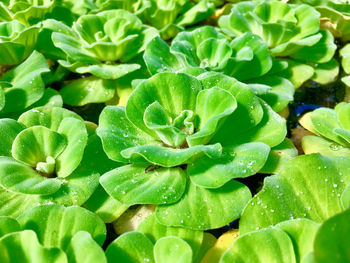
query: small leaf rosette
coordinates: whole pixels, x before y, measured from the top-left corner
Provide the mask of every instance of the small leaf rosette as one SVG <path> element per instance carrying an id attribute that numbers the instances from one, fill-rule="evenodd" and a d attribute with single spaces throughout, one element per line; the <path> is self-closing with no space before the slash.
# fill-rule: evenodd
<path id="1" fill-rule="evenodd" d="M 9 0 L 7 4 L 2 1 L 0 4 L 0 11 L 1 15 L 0 17 L 0 21 L 6 21 L 17 20 L 26 25 L 32 25 L 43 20 L 46 14 L 50 13 L 56 4 L 56 0 L 43 0 L 39 1 L 31 0 Z"/>
<path id="2" fill-rule="evenodd" d="M 44 56 L 36 51 L 33 52 L 24 62 L 8 71 L 2 76 L 0 76 L 0 116 L 4 116 L 8 117 L 12 115 L 19 116 L 23 111 L 33 107 L 46 105 L 51 106 L 62 106 L 62 99 L 56 90 L 49 88 L 45 90 L 45 84 L 42 77 L 43 74 L 50 71 L 48 64 Z"/>
<path id="3" fill-rule="evenodd" d="M 145 0 L 145 2 L 148 2 L 149 7 L 145 9 L 142 15 L 144 21 L 149 24 L 157 28 L 160 32 L 161 37 L 165 40 L 170 39 L 176 36 L 176 34 L 184 30 L 185 27 L 193 25 L 207 18 L 213 14 L 215 10 L 215 5 L 208 0 L 201 0 L 196 2 L 199 2 L 195 4 L 190 1 L 186 0 L 164 0 L 160 1 L 154 0 Z"/>
<path id="4" fill-rule="evenodd" d="M 43 205 L 28 210 L 16 219 L 8 217 L 0 217 L 0 261 L 4 263 L 16 263 L 20 262 L 27 263 L 35 262 L 66 263 L 92 263 L 97 262 L 106 263 L 107 261 L 103 250 L 101 247 L 106 237 L 106 228 L 103 222 L 96 215 L 81 207 L 76 206 L 65 208 L 67 207 L 56 205 Z"/>
<path id="5" fill-rule="evenodd" d="M 324 108 L 320 108 L 305 114 L 299 121 L 303 127 L 316 135 L 305 136 L 302 140 L 302 146 L 305 153 L 320 153 L 327 156 L 350 156 L 350 103 L 341 102 L 334 109 Z"/>
<path id="6" fill-rule="evenodd" d="M 264 102 L 256 97 L 251 90 L 233 79 L 218 73 L 205 73 L 197 78 L 181 73 L 160 73 L 138 84 L 129 98 L 126 107 L 107 106 L 101 113 L 97 133 L 102 140 L 104 150 L 110 159 L 127 164 L 121 167 L 106 173 L 100 178 L 100 183 L 110 195 L 121 202 L 129 205 L 140 204 L 158 204 L 155 214 L 160 223 L 171 226 L 180 226 L 200 230 L 220 227 L 239 217 L 242 210 L 251 197 L 249 190 L 245 185 L 231 179 L 253 175 L 263 167 L 268 157 L 271 147 L 278 145 L 284 140 L 286 133 L 285 121 Z"/>
<path id="7" fill-rule="evenodd" d="M 85 202 L 97 187 L 99 174 L 86 167 L 78 167 L 82 160 L 88 136 L 84 121 L 76 114 L 65 109 L 54 107 L 39 107 L 23 113 L 17 121 L 10 119 L 0 119 L 1 142 L 0 154 L 0 215 L 16 216 L 28 208 L 45 203 L 54 203 L 68 205 L 80 205 Z"/>
<path id="8" fill-rule="evenodd" d="M 304 3 L 315 7 L 315 8 L 320 14 L 321 28 L 323 28 L 331 31 L 333 35 L 337 38 L 341 38 L 345 42 L 350 40 L 350 2 L 347 0 L 298 0 L 296 1 L 294 0 L 290 2 L 297 4 Z"/>
<path id="9" fill-rule="evenodd" d="M 276 57 L 292 60 L 290 74 L 296 74 L 292 69 L 296 70 L 303 65 L 303 69 L 299 73 L 298 78 L 311 79 L 320 83 L 324 84 L 335 81 L 339 71 L 337 61 L 332 59 L 336 49 L 333 36 L 328 30 L 320 30 L 320 23 L 319 19 L 320 15 L 313 7 L 305 4 L 297 5 L 288 4 L 281 1 L 268 1 L 260 2 L 241 2 L 233 5 L 230 14 L 220 17 L 219 22 L 219 26 L 230 35 L 234 36 L 241 35 L 247 32 L 251 32 L 258 35 L 267 43 L 272 55 Z"/>
<path id="10" fill-rule="evenodd" d="M 84 15 L 80 17 L 74 24 L 71 30 L 64 30 L 64 32 L 53 32 L 52 39 L 55 46 L 63 51 L 66 55 L 66 60 L 57 60 L 61 65 L 76 73 L 89 73 L 97 77 L 104 79 L 117 79 L 140 68 L 140 64 L 131 62 L 137 55 L 143 51 L 147 43 L 154 37 L 158 35 L 157 30 L 151 27 L 142 24 L 141 20 L 134 15 L 125 10 L 110 10 L 96 14 Z"/>
<path id="11" fill-rule="evenodd" d="M 251 85 L 254 92 L 260 96 L 276 111 L 282 110 L 289 102 L 293 100 L 294 88 L 293 84 L 286 79 L 277 75 L 278 70 L 272 70 L 273 66 L 273 61 L 266 43 L 260 37 L 249 32 L 237 37 L 230 41 L 216 28 L 209 26 L 204 26 L 189 32 L 180 32 L 173 40 L 170 47 L 163 41 L 159 38 L 154 38 L 147 46 L 145 50 L 144 59 L 149 70 L 153 74 L 164 71 L 181 72 L 197 75 L 206 71 L 211 71 L 220 72 Z"/>
<path id="12" fill-rule="evenodd" d="M 28 57 L 32 52 L 36 44 L 40 27 L 39 25 L 36 25 L 28 27 L 21 23 L 17 20 L 13 20 L 9 22 L 0 22 L 0 65 L 17 65 Z"/>

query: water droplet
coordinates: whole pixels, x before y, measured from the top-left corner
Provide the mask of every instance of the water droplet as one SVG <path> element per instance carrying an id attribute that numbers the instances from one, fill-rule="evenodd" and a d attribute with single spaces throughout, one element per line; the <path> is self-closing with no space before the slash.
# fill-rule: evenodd
<path id="1" fill-rule="evenodd" d="M 333 184 L 333 187 L 336 188 L 339 186 L 337 184 Z"/>

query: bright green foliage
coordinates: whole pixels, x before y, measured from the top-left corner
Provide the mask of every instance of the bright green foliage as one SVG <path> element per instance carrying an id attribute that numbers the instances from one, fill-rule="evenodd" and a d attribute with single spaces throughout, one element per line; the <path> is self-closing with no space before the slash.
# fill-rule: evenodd
<path id="1" fill-rule="evenodd" d="M 28 27 L 16 20 L 5 22 L 0 22 L 0 64 L 5 65 L 14 65 L 18 64 L 27 58 L 32 52 L 36 44 L 39 30 L 41 26 L 37 25 Z"/>
<path id="2" fill-rule="evenodd" d="M 12 227 L 8 229 L 8 233 L 0 238 L 0 256 L 1 262 L 11 263 L 24 262 L 35 262 L 44 263 L 48 262 L 71 263 L 88 263 L 99 262 L 106 263 L 107 261 L 101 247 L 106 235 L 106 228 L 102 221 L 94 214 L 80 207 L 74 207 L 66 208 L 62 206 L 54 205 L 46 205 L 36 207 L 25 212 L 16 220 L 6 217 L 1 217 L 0 226 L 2 228 L 6 222 L 9 227 L 11 222 Z"/>
<path id="3" fill-rule="evenodd" d="M 273 228 L 268 228 L 248 233 L 239 237 L 221 258 L 220 263 L 231 262 L 262 262 L 274 262 L 278 263 L 303 262 L 313 250 L 313 243 L 318 226 L 318 224 L 310 220 L 304 219 L 286 221 Z"/>
<path id="4" fill-rule="evenodd" d="M 340 263 L 343 262 L 347 262 L 350 260 L 349 241 L 350 228 L 348 223 L 350 219 L 350 210 L 347 210 L 335 216 L 326 221 L 320 228 L 316 236 L 314 246 L 314 252 L 315 262 L 323 263 L 330 262 Z"/>
<path id="5" fill-rule="evenodd" d="M 303 149 L 305 153 L 314 153 L 318 152 L 327 156 L 346 156 L 350 157 L 350 103 L 343 102 L 336 105 L 335 109 L 324 108 L 320 108 L 304 115 L 300 122 L 302 126 L 316 135 L 307 136 L 303 137 L 302 143 Z"/>
<path id="6" fill-rule="evenodd" d="M 294 89 L 293 85 L 287 80 L 277 75 L 283 68 L 279 70 L 273 69 L 273 60 L 266 44 L 259 36 L 250 33 L 246 33 L 230 41 L 216 28 L 209 26 L 205 26 L 189 32 L 183 32 L 177 35 L 173 40 L 170 49 L 166 43 L 159 38 L 153 39 L 146 48 L 144 58 L 149 71 L 153 74 L 166 71 L 177 72 L 185 72 L 196 76 L 205 71 L 213 71 L 220 72 L 244 82 L 248 83 L 256 93 L 269 103 L 275 111 L 280 111 L 293 99 Z"/>
<path id="7" fill-rule="evenodd" d="M 350 75 L 350 44 L 347 44 L 341 49 L 339 53 L 342 58 L 342 65 L 344 72 L 348 75 Z M 348 86 L 350 86 L 350 76 L 346 76 L 342 78 L 342 81 Z M 349 19 L 350 21 L 350 18 Z"/>
<path id="8" fill-rule="evenodd" d="M 175 236 L 170 236 L 162 237 L 153 242 L 143 234 L 139 232 L 129 232 L 120 236 L 109 245 L 106 251 L 108 262 L 113 262 L 117 259 L 127 263 L 136 263 L 149 262 L 158 263 L 167 262 L 188 263 L 192 262 L 192 258 L 193 254 L 190 246 L 187 242 L 180 238 Z"/>
<path id="9" fill-rule="evenodd" d="M 349 184 L 350 166 L 349 158 L 343 157 L 327 157 L 317 154 L 298 156 L 287 163 L 284 167 L 280 174 L 265 178 L 263 189 L 252 199 L 246 207 L 240 220 L 240 233 L 244 234 L 255 230 L 277 224 L 286 220 L 298 218 L 305 218 L 310 219 L 316 222 L 323 222 L 332 216 L 343 210 L 342 194 L 346 186 Z"/>
<path id="10" fill-rule="evenodd" d="M 0 2 L 0 22 L 6 21 L 17 20 L 26 25 L 31 25 L 36 23 L 44 19 L 45 15 L 52 11 L 55 5 L 56 0 L 43 0 L 39 1 L 35 0 L 10 0 L 8 4 Z"/>
<path id="11" fill-rule="evenodd" d="M 96 188 L 99 172 L 88 166 L 83 167 L 78 165 L 82 162 L 88 138 L 87 130 L 83 121 L 78 115 L 65 109 L 53 107 L 39 107 L 24 113 L 19 117 L 18 122 L 10 119 L 0 119 L 1 140 L 5 143 L 1 145 L 0 170 L 0 181 L 1 189 L 0 214 L 17 216 L 26 209 L 41 203 L 55 203 L 69 205 L 84 203 Z M 88 152 L 85 152 L 85 159 L 87 158 Z"/>
<path id="12" fill-rule="evenodd" d="M 34 51 L 24 62 L 5 73 L 0 79 L 0 94 L 3 94 L 3 103 L 0 102 L 0 114 L 20 114 L 26 109 L 31 108 L 34 106 L 42 106 L 46 104 L 49 106 L 62 106 L 62 101 L 60 97 L 54 98 L 55 96 L 59 96 L 57 91 L 50 89 L 45 89 L 45 84 L 43 80 L 43 74 L 50 71 L 47 63 L 43 55 L 36 51 Z"/>
<path id="13" fill-rule="evenodd" d="M 160 32 L 161 37 L 166 40 L 174 37 L 178 33 L 184 30 L 184 27 L 193 25 L 211 16 L 214 12 L 214 5 L 208 0 L 201 0 L 194 4 L 190 1 L 184 0 L 163 0 L 159 1 L 155 0 L 143 0 L 149 5 L 145 9 L 142 15 L 144 21 L 157 28 Z"/>
<path id="14" fill-rule="evenodd" d="M 281 143 L 285 136 L 285 121 L 275 113 L 262 101 L 257 98 L 248 87 L 242 86 L 235 80 L 216 73 L 202 76 L 199 80 L 183 73 L 160 73 L 140 83 L 130 96 L 125 109 L 121 107 L 106 107 L 101 114 L 97 133 L 101 137 L 104 149 L 110 159 L 129 164 L 106 173 L 100 179 L 101 184 L 112 197 L 128 205 L 139 204 L 159 204 L 156 211 L 156 216 L 160 223 L 171 226 L 182 226 L 194 229 L 208 229 L 223 226 L 239 216 L 240 212 L 250 197 L 249 190 L 242 184 L 230 179 L 253 175 L 265 164 L 270 148 Z M 186 97 L 180 95 L 186 93 Z"/>
<path id="15" fill-rule="evenodd" d="M 294 0 L 290 3 L 304 3 L 315 7 L 315 8 L 321 15 L 320 22 L 321 20 L 321 26 L 331 31 L 333 35 L 337 38 L 341 38 L 345 42 L 350 40 L 350 6 L 348 0 L 298 0 L 296 1 Z"/>
<path id="16" fill-rule="evenodd" d="M 116 79 L 140 68 L 139 64 L 132 63 L 131 60 L 137 56 L 151 39 L 157 35 L 157 31 L 153 28 L 143 25 L 141 21 L 134 15 L 124 10 L 111 10 L 98 13 L 95 15 L 85 15 L 80 17 L 73 26 L 72 30 L 63 32 L 53 32 L 52 37 L 53 43 L 66 54 L 65 60 L 59 60 L 59 63 L 70 70 L 79 73 L 90 73 L 98 77 L 105 79 Z"/>
<path id="17" fill-rule="evenodd" d="M 336 61 L 332 60 L 336 48 L 333 35 L 328 31 L 320 30 L 320 23 L 319 19 L 320 15 L 314 8 L 308 5 L 293 5 L 285 3 L 281 1 L 266 1 L 258 2 L 243 2 L 233 5 L 230 14 L 222 16 L 219 20 L 219 24 L 222 29 L 230 35 L 237 36 L 244 34 L 246 32 L 251 32 L 258 35 L 267 43 L 272 55 L 278 57 L 288 58 L 308 65 L 314 68 L 314 75 L 310 77 L 320 83 L 325 84 L 334 81 L 338 73 Z M 327 69 L 328 76 L 321 79 L 319 71 Z M 331 66 L 335 63 L 335 69 Z"/>

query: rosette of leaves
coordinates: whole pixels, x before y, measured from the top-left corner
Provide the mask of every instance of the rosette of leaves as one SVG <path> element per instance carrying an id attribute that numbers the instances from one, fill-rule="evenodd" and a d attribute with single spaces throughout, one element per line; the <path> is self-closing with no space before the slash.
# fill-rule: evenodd
<path id="1" fill-rule="evenodd" d="M 6 3 L 5 1 L 0 2 L 0 22 L 6 21 L 17 20 L 26 25 L 32 25 L 43 20 L 47 14 L 51 12 L 56 4 L 56 0 L 43 0 L 39 1 L 33 0 L 11 0 Z"/>
<path id="2" fill-rule="evenodd" d="M 0 22 L 0 65 L 17 65 L 28 57 L 33 51 L 37 41 L 38 34 L 40 27 L 39 25 L 36 25 L 28 27 L 21 23 L 17 20 L 13 20 L 8 22 Z"/>
<path id="3" fill-rule="evenodd" d="M 83 15 L 77 20 L 72 29 L 57 24 L 52 21 L 51 29 L 57 26 L 58 32 L 52 32 L 52 39 L 55 46 L 65 53 L 66 58 L 57 60 L 62 66 L 74 72 L 82 74 L 89 73 L 93 75 L 89 77 L 72 82 L 72 87 L 75 91 L 75 100 L 77 104 L 88 95 L 94 97 L 94 101 L 89 102 L 104 102 L 113 98 L 115 91 L 115 84 L 112 80 L 120 78 L 141 68 L 141 66 L 137 57 L 144 49 L 146 44 L 154 37 L 158 34 L 156 29 L 142 24 L 141 20 L 134 15 L 124 10 L 109 10 L 97 14 Z"/>
<path id="4" fill-rule="evenodd" d="M 328 219 L 321 224 L 307 219 L 297 219 L 284 221 L 274 226 L 255 231 L 250 232 L 240 236 L 224 254 L 221 258 L 220 263 L 231 262 L 288 262 L 340 262 L 348 262 L 350 258 L 348 252 L 349 241 L 348 236 L 350 232 L 348 221 L 350 218 L 350 210 L 346 210 Z"/>
<path id="5" fill-rule="evenodd" d="M 270 152 L 270 148 L 280 144 L 285 138 L 286 132 L 285 121 L 263 101 L 257 98 L 249 88 L 241 85 L 235 80 L 219 73 L 207 74 L 198 79 L 184 73 L 160 73 L 147 80 L 141 82 L 133 91 L 128 100 L 126 107 L 108 106 L 101 113 L 97 133 L 102 140 L 104 150 L 110 159 L 126 164 L 101 176 L 100 182 L 110 196 L 127 205 L 142 204 L 158 204 L 154 215 L 161 224 L 172 226 L 180 226 L 200 230 L 220 227 L 239 217 L 241 211 L 251 196 L 248 187 L 232 178 L 246 177 L 254 174 L 264 166 Z"/>
<path id="6" fill-rule="evenodd" d="M 67 205 L 82 205 L 90 196 L 98 185 L 99 172 L 89 166 L 79 164 L 85 162 L 83 157 L 90 154 L 85 149 L 87 144 L 88 136 L 85 124 L 81 117 L 66 109 L 55 107 L 40 107 L 28 111 L 22 114 L 17 121 L 10 119 L 0 119 L 0 126 L 1 145 L 0 156 L 0 215 L 16 217 L 27 209 L 40 204 L 53 203 Z"/>
<path id="7" fill-rule="evenodd" d="M 218 21 L 219 25 L 225 32 L 231 36 L 241 35 L 248 31 L 258 35 L 267 43 L 272 55 L 278 58 L 283 58 L 291 61 L 287 72 L 293 76 L 292 79 L 296 79 L 296 83 L 305 81 L 311 79 L 321 84 L 326 84 L 335 80 L 339 72 L 337 60 L 333 59 L 336 48 L 333 35 L 328 30 L 320 30 L 319 12 L 313 7 L 305 4 L 297 5 L 288 4 L 281 1 L 268 1 L 258 2 L 241 2 L 233 5 L 230 14 L 222 16 Z"/>
<path id="8" fill-rule="evenodd" d="M 62 100 L 58 92 L 52 88 L 45 89 L 45 84 L 41 75 L 50 71 L 45 57 L 37 51 L 34 51 L 24 62 L 8 71 L 2 76 L 0 76 L 0 112 L 1 116 L 12 117 L 19 116 L 23 111 L 33 107 L 46 105 L 49 106 L 62 106 Z"/>
<path id="9" fill-rule="evenodd" d="M 94 214 L 83 208 L 76 206 L 65 208 L 67 207 L 56 205 L 42 205 L 26 211 L 16 219 L 8 217 L 0 217 L 0 261 L 6 263 L 29 262 L 80 263 L 107 262 L 104 252 L 101 247 L 106 237 L 106 228 L 103 222 Z"/>
<path id="10" fill-rule="evenodd" d="M 260 37 L 249 32 L 237 37 L 230 41 L 216 28 L 209 26 L 203 26 L 189 32 L 180 32 L 173 40 L 170 47 L 160 38 L 154 38 L 147 46 L 144 55 L 144 59 L 151 74 L 155 74 L 162 71 L 185 72 L 196 75 L 206 71 L 211 71 L 220 72 L 237 79 L 250 85 L 256 94 L 260 96 L 276 111 L 282 110 L 289 102 L 293 100 L 294 90 L 294 86 L 286 79 L 278 75 L 279 70 L 273 67 L 273 60 L 266 44 Z"/>
<path id="11" fill-rule="evenodd" d="M 303 127 L 313 133 L 315 135 L 304 136 L 302 140 L 302 146 L 305 153 L 320 153 L 327 156 L 350 156 L 350 103 L 343 102 L 336 105 L 335 109 L 325 108 L 320 108 L 305 114 L 299 121 Z"/>
<path id="12" fill-rule="evenodd" d="M 322 28 L 330 30 L 336 38 L 341 38 L 345 42 L 350 40 L 350 2 L 347 0 L 302 0 L 294 1 L 294 0 L 290 3 L 303 3 L 314 6 L 315 8 L 321 15 L 320 19 Z"/>
<path id="13" fill-rule="evenodd" d="M 145 8 L 144 12 L 142 14 L 143 21 L 153 26 L 159 30 L 161 37 L 165 40 L 171 39 L 178 33 L 184 30 L 185 27 L 194 25 L 203 20 L 209 17 L 214 13 L 215 9 L 215 5 L 208 0 L 201 0 L 197 3 L 193 3 L 187 0 L 163 0 L 159 1 L 155 0 L 147 0 L 149 7 Z"/>
<path id="14" fill-rule="evenodd" d="M 154 244 L 152 242 L 148 237 L 139 232 L 129 232 L 120 236 L 107 247 L 106 254 L 108 262 L 114 262 L 116 258 L 117 258 L 123 262 L 129 263 L 136 262 L 148 262 L 152 263 L 171 262 L 178 262 L 191 263 L 193 254 L 192 250 L 188 243 L 179 237 L 173 236 L 169 236 L 161 238 Z"/>

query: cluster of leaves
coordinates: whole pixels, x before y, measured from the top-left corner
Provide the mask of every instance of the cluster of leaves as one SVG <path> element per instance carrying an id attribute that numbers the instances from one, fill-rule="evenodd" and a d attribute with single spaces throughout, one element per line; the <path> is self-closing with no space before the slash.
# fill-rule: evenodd
<path id="1" fill-rule="evenodd" d="M 156 0 L 4 0 L 0 5 L 0 261 L 9 263 L 26 262 L 78 263 L 83 262 L 328 262 L 350 262 L 348 250 L 350 229 L 350 104 L 345 95 L 334 108 L 319 108 L 302 116 L 299 120 L 306 133 L 298 150 L 287 136 L 288 107 L 294 100 L 295 91 L 304 92 L 306 84 L 328 85 L 340 79 L 350 93 L 350 2 L 337 0 L 310 1 L 306 0 L 289 1 Z M 236 228 L 216 239 L 213 234 L 222 233 L 228 226 Z"/>

